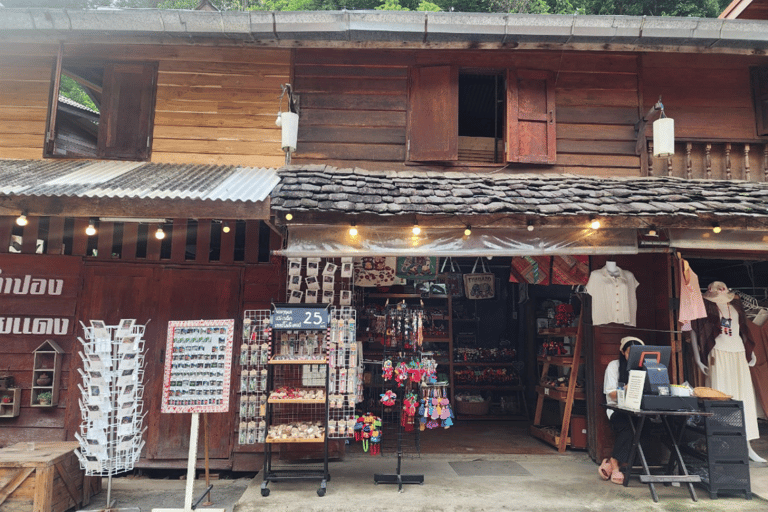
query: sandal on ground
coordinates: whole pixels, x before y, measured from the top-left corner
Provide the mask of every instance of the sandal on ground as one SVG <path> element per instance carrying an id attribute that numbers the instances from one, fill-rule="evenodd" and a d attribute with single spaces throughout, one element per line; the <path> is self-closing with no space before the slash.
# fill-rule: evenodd
<path id="1" fill-rule="evenodd" d="M 602 463 L 598 468 L 598 472 L 602 480 L 607 480 L 611 477 L 612 467 L 609 459 L 604 459 Z"/>
<path id="2" fill-rule="evenodd" d="M 618 471 L 613 471 L 610 477 L 611 482 L 617 484 L 622 485 L 624 482 L 625 474 L 620 471 L 616 470 Z"/>

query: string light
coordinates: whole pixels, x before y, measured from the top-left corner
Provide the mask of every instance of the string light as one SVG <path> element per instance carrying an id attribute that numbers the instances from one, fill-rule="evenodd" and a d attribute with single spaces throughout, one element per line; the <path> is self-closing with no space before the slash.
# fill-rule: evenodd
<path id="1" fill-rule="evenodd" d="M 418 224 L 418 222 L 416 222 L 413 227 L 412 230 L 413 235 L 418 235 L 421 233 L 421 229 Z"/>
<path id="2" fill-rule="evenodd" d="M 156 230 L 155 235 L 156 239 L 161 240 L 163 240 L 165 237 L 166 236 L 162 228 L 163 227 L 158 227 L 157 232 Z"/>
<path id="3" fill-rule="evenodd" d="M 602 226 L 601 225 L 600 221 L 596 218 L 592 217 L 590 220 L 591 224 L 590 225 L 593 230 L 596 230 L 600 228 Z"/>
<path id="4" fill-rule="evenodd" d="M 231 229 L 228 224 L 228 223 L 225 222 L 223 225 L 222 229 L 223 233 L 228 233 L 232 230 Z"/>
<path id="5" fill-rule="evenodd" d="M 285 216 L 285 220 L 287 221 L 291 221 L 293 219 L 293 215 L 291 213 L 287 213 Z"/>
<path id="6" fill-rule="evenodd" d="M 25 214 L 22 213 L 16 220 L 16 224 L 20 226 L 25 226 L 28 224 L 28 220 Z"/>
<path id="7" fill-rule="evenodd" d="M 358 231 L 356 227 L 356 223 L 353 222 L 348 232 L 350 236 L 354 237 L 358 235 Z"/>
<path id="8" fill-rule="evenodd" d="M 464 231 L 464 235 L 466 236 L 470 236 L 472 232 L 471 230 L 471 226 L 469 225 L 467 225 L 465 230 Z"/>
<path id="9" fill-rule="evenodd" d="M 534 231 L 535 227 L 534 226 L 533 221 L 528 221 L 527 224 L 527 230 L 530 232 Z"/>
<path id="10" fill-rule="evenodd" d="M 713 225 L 712 231 L 716 234 L 720 233 L 722 230 L 722 229 L 719 224 L 720 223 L 715 222 Z"/>
<path id="11" fill-rule="evenodd" d="M 88 226 L 85 231 L 86 235 L 89 236 L 94 236 L 97 232 L 93 221 L 90 221 Z"/>
<path id="12" fill-rule="evenodd" d="M 647 233 L 648 236 L 654 237 L 658 236 L 658 233 L 656 228 L 653 224 L 649 229 Z"/>

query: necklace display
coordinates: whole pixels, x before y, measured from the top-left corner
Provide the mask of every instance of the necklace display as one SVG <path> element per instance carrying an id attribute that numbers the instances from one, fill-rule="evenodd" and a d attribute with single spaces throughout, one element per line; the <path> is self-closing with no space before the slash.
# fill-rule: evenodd
<path id="1" fill-rule="evenodd" d="M 720 313 L 721 319 L 721 334 L 728 336 L 733 336 L 732 324 L 731 309 L 730 305 L 726 303 L 727 319 L 720 308 L 719 303 L 717 306 Z"/>

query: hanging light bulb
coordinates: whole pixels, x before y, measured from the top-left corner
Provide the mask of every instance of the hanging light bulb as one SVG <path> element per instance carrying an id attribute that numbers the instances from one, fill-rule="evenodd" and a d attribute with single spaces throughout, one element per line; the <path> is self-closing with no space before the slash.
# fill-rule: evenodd
<path id="1" fill-rule="evenodd" d="M 20 226 L 25 226 L 28 224 L 28 220 L 25 214 L 21 214 L 16 220 L 16 224 Z"/>
<path id="2" fill-rule="evenodd" d="M 232 230 L 231 229 L 228 224 L 228 223 L 225 222 L 223 225 L 222 229 L 223 233 L 228 233 Z"/>
<path id="3" fill-rule="evenodd" d="M 89 236 L 94 236 L 97 232 L 93 221 L 90 221 L 88 226 L 85 231 L 86 235 Z"/>
<path id="4" fill-rule="evenodd" d="M 713 225 L 712 231 L 716 234 L 720 233 L 722 230 L 722 229 L 719 224 L 720 223 L 715 222 Z"/>
<path id="5" fill-rule="evenodd" d="M 655 226 L 653 224 L 649 229 L 647 233 L 647 235 L 651 237 L 655 237 L 658 236 L 658 232 Z"/>
<path id="6" fill-rule="evenodd" d="M 472 232 L 471 228 L 472 227 L 468 225 L 464 231 L 464 235 L 466 236 L 470 236 Z"/>
<path id="7" fill-rule="evenodd" d="M 350 236 L 354 237 L 358 235 L 358 231 L 356 227 L 356 223 L 353 222 L 350 227 L 348 232 Z"/>
<path id="8" fill-rule="evenodd" d="M 590 225 L 593 230 L 596 230 L 600 228 L 602 226 L 601 225 L 600 221 L 596 218 L 591 218 L 591 223 Z"/>
<path id="9" fill-rule="evenodd" d="M 291 213 L 287 213 L 285 216 L 285 220 L 287 221 L 291 221 L 293 219 L 293 215 Z"/>
<path id="10" fill-rule="evenodd" d="M 417 222 L 416 222 L 413 227 L 412 230 L 413 235 L 418 235 L 421 233 L 421 229 L 418 224 Z"/>
<path id="11" fill-rule="evenodd" d="M 163 227 L 158 227 L 157 231 L 155 233 L 155 237 L 159 240 L 163 240 L 165 237 L 166 236 L 162 228 Z"/>
<path id="12" fill-rule="evenodd" d="M 532 221 L 528 221 L 527 226 L 527 230 L 530 232 L 534 231 L 535 228 L 533 223 Z"/>

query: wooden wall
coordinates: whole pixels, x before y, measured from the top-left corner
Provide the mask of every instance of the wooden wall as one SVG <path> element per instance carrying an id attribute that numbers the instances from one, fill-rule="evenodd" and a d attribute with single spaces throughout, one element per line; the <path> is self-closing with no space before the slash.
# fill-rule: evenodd
<path id="1" fill-rule="evenodd" d="M 361 167 L 376 168 L 376 162 L 387 161 L 390 168 L 403 162 L 406 156 L 407 84 L 409 66 L 450 63 L 469 68 L 503 69 L 507 68 L 552 70 L 556 72 L 557 120 L 557 162 L 556 166 L 528 166 L 526 170 L 615 175 L 638 175 L 640 160 L 635 154 L 634 124 L 639 113 L 637 57 L 623 54 L 598 55 L 533 52 L 507 53 L 448 51 L 421 53 L 412 51 L 380 52 L 369 50 L 300 50 L 295 51 L 295 90 L 301 97 L 300 145 L 293 158 L 299 162 L 321 160 L 358 160 Z"/>
<path id="2" fill-rule="evenodd" d="M 63 58 L 111 61 L 138 60 L 159 62 L 158 82 L 151 162 L 244 165 L 258 167 L 278 167 L 284 164 L 284 154 L 280 147 L 281 131 L 275 124 L 282 84 L 290 82 L 290 50 L 273 49 L 220 48 L 203 46 L 95 45 L 65 45 Z M 57 48 L 51 45 L 6 45 L 0 52 L 0 158 L 36 159 L 42 157 L 51 75 Z"/>

